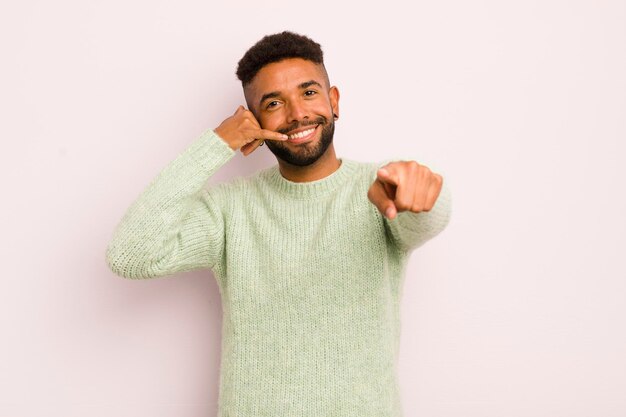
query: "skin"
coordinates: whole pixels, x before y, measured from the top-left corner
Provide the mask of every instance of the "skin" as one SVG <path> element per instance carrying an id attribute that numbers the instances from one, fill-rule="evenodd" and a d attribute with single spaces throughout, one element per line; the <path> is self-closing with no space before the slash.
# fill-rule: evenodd
<path id="1" fill-rule="evenodd" d="M 233 115 L 226 119 L 214 131 L 234 150 L 239 150 L 246 156 L 253 152 L 266 141 L 271 151 L 275 154 L 282 177 L 294 182 L 306 182 L 322 179 L 336 171 L 342 163 L 336 156 L 332 140 L 332 127 L 339 114 L 339 90 L 334 86 L 330 86 L 324 66 L 299 58 L 290 58 L 264 66 L 243 89 L 248 109 L 240 105 Z M 408 211 L 416 213 L 431 211 L 442 189 L 443 178 L 415 161 L 396 161 L 386 165 L 377 172 L 377 177 L 370 187 L 367 197 L 387 219 L 393 219 L 401 212 Z M 287 139 L 288 135 L 312 128 L 316 130 L 299 144 Z M 322 146 L 324 132 L 326 136 L 326 148 Z M 306 161 L 306 165 L 300 165 L 301 161 Z"/>
<path id="2" fill-rule="evenodd" d="M 398 213 L 407 211 L 415 213 L 428 212 L 433 208 L 440 193 L 443 183 L 442 176 L 433 172 L 429 168 L 414 161 L 399 161 L 390 163 L 378 170 L 376 179 L 370 187 L 368 197 L 381 213 L 389 219 L 394 219 Z"/>
<path id="3" fill-rule="evenodd" d="M 295 165 L 280 157 L 276 151 L 281 149 L 298 157 L 316 153 L 320 145 L 323 128 L 334 122 L 334 115 L 339 115 L 339 92 L 336 86 L 330 86 L 323 66 L 304 59 L 295 58 L 269 64 L 262 68 L 244 89 L 244 94 L 249 108 L 262 126 L 267 129 L 280 132 L 288 135 L 316 126 L 308 124 L 318 122 L 321 118 L 326 122 L 317 126 L 314 134 L 308 142 L 295 144 L 289 141 L 278 143 L 267 143 L 276 156 L 281 173 L 285 178 L 295 182 L 305 182 L 317 180 L 326 177 L 339 168 L 340 162 L 336 156 L 334 146 L 331 142 L 326 149 L 314 162 L 304 166 Z M 244 151 L 254 150 L 261 143 L 257 141 Z"/>

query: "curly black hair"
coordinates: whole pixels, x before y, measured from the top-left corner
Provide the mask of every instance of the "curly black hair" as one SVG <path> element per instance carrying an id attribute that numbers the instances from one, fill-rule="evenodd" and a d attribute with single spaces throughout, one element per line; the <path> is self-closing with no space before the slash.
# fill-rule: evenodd
<path id="1" fill-rule="evenodd" d="M 288 31 L 284 31 L 281 33 L 265 36 L 248 50 L 240 60 L 238 64 L 236 74 L 244 87 L 252 80 L 261 68 L 268 64 L 277 62 L 289 58 L 301 58 L 324 66 L 323 59 L 323 53 L 320 44 L 305 36 Z"/>

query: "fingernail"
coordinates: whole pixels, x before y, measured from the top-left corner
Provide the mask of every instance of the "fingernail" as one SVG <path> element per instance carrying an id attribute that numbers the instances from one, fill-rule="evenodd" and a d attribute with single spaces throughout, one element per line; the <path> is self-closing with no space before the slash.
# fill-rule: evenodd
<path id="1" fill-rule="evenodd" d="M 392 207 L 388 207 L 388 208 L 385 213 L 386 217 L 390 219 L 391 219 L 392 214 L 393 216 L 394 211 Z"/>

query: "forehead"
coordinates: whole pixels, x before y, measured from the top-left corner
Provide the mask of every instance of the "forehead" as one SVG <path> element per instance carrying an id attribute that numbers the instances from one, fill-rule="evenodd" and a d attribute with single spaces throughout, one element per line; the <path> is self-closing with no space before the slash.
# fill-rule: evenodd
<path id="1" fill-rule="evenodd" d="M 300 84 L 307 81 L 314 80 L 328 88 L 326 76 L 325 72 L 322 66 L 313 62 L 299 58 L 291 58 L 269 64 L 261 68 L 249 84 L 243 89 L 246 96 L 254 100 L 270 92 L 286 92 L 292 89 L 297 89 Z"/>

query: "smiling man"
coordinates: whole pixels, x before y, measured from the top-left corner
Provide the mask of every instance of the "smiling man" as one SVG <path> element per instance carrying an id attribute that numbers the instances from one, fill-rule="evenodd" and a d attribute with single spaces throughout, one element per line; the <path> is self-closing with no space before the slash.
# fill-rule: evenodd
<path id="1" fill-rule="evenodd" d="M 218 413 L 222 417 L 244 416 L 301 417 L 400 417 L 402 412 L 396 369 L 400 337 L 400 302 L 405 264 L 412 251 L 442 231 L 449 222 L 451 197 L 442 177 L 417 161 L 403 160 L 384 164 L 362 163 L 336 156 L 333 144 L 334 125 L 339 117 L 339 90 L 330 84 L 319 44 L 304 36 L 287 32 L 264 37 L 243 56 L 236 72 L 243 86 L 247 107 L 241 106 L 215 129 L 208 129 L 162 171 L 125 213 L 106 251 L 107 263 L 116 274 L 132 279 L 159 277 L 196 269 L 213 269 L 220 290 L 223 308 L 222 351 Z M 279 163 L 252 176 L 205 188 L 207 180 L 239 151 L 247 156 L 265 143 Z"/>

